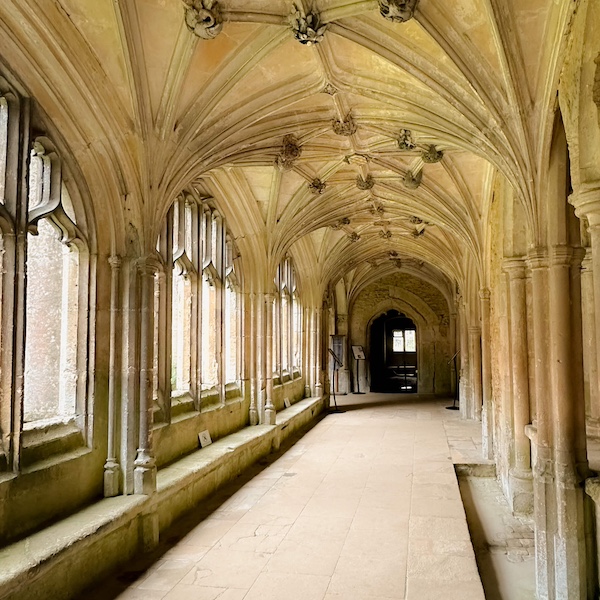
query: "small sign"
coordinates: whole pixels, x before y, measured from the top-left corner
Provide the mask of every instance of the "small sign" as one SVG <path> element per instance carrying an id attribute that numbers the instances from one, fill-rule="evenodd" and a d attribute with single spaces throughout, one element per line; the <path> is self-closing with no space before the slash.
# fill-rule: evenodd
<path id="1" fill-rule="evenodd" d="M 364 360 L 366 359 L 363 347 L 360 345 L 352 345 L 352 350 L 354 359 L 357 360 Z"/>
<path id="2" fill-rule="evenodd" d="M 290 398 L 286 397 L 284 399 L 284 405 L 286 408 L 290 408 L 291 406 Z"/>
<path id="3" fill-rule="evenodd" d="M 201 448 L 203 448 L 211 444 L 212 444 L 212 442 L 210 434 L 208 430 L 203 430 L 205 431 L 200 432 L 198 436 Z"/>

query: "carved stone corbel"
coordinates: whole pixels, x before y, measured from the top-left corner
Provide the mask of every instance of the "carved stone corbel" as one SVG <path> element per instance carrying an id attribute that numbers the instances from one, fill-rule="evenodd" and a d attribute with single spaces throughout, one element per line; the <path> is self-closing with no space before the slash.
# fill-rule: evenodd
<path id="1" fill-rule="evenodd" d="M 411 130 L 405 129 L 401 129 L 397 142 L 400 150 L 405 151 L 410 151 L 415 150 L 416 144 L 413 138 Z"/>
<path id="2" fill-rule="evenodd" d="M 219 5 L 216 0 L 183 0 L 186 6 L 185 13 L 185 21 L 188 28 L 197 36 L 203 39 L 213 39 L 221 32 L 223 25 L 222 17 Z"/>
<path id="3" fill-rule="evenodd" d="M 364 179 L 359 175 L 356 180 L 356 185 L 359 190 L 366 191 L 372 189 L 375 184 L 375 180 L 370 174 Z"/>
<path id="4" fill-rule="evenodd" d="M 321 23 L 319 14 L 315 12 L 310 12 L 306 13 L 300 5 L 295 3 L 293 6 L 292 11 L 289 17 L 289 22 L 295 38 L 301 43 L 309 46 L 320 43 L 323 40 L 324 34 L 327 28 L 327 24 L 323 25 Z"/>
<path id="5" fill-rule="evenodd" d="M 423 161 L 430 164 L 436 163 L 442 160 L 443 156 L 443 151 L 439 150 L 432 144 L 427 149 L 422 152 L 421 156 Z"/>
<path id="6" fill-rule="evenodd" d="M 415 174 L 411 171 L 407 171 L 403 181 L 404 185 L 407 189 L 417 189 L 420 185 L 422 181 L 423 175 L 423 171 L 421 170 Z"/>
<path id="7" fill-rule="evenodd" d="M 344 121 L 333 119 L 332 122 L 333 131 L 338 135 L 347 137 L 353 135 L 357 130 L 357 126 L 353 119 L 352 115 L 348 115 Z"/>
<path id="8" fill-rule="evenodd" d="M 281 151 L 279 155 L 277 156 L 276 161 L 277 166 L 282 170 L 290 170 L 293 168 L 295 161 L 302 155 L 302 149 L 299 144 L 297 138 L 291 134 L 284 137 Z"/>
<path id="9" fill-rule="evenodd" d="M 411 19 L 414 15 L 418 0 L 379 0 L 379 7 L 381 15 L 386 19 L 395 22 L 405 22 Z"/>
<path id="10" fill-rule="evenodd" d="M 308 186 L 309 189 L 313 194 L 318 195 L 322 194 L 326 191 L 327 184 L 318 178 L 314 178 Z"/>

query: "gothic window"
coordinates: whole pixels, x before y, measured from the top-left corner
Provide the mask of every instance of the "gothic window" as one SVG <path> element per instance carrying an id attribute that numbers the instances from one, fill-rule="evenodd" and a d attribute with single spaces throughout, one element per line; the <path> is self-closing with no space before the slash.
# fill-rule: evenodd
<path id="1" fill-rule="evenodd" d="M 301 312 L 299 298 L 296 287 L 295 271 L 291 260 L 288 256 L 279 266 L 275 278 L 275 285 L 277 291 L 273 318 L 274 346 L 274 371 L 283 378 L 285 374 L 291 376 L 295 370 L 299 370 L 301 347 Z"/>
<path id="2" fill-rule="evenodd" d="M 185 193 L 174 202 L 169 211 L 157 247 L 164 266 L 156 278 L 155 307 L 155 361 L 154 396 L 157 407 L 168 420 L 171 402 L 187 401 L 200 408 L 203 396 L 210 397 L 210 403 L 221 398 L 223 385 L 240 381 L 240 326 L 239 279 L 235 267 L 235 246 L 228 236 L 221 214 L 194 193 Z"/>
<path id="3" fill-rule="evenodd" d="M 27 276 L 25 309 L 24 421 L 28 423 L 51 419 L 69 420 L 78 414 L 78 391 L 85 379 L 85 356 L 79 343 L 86 334 L 85 320 L 82 316 L 81 293 L 86 287 L 85 270 L 81 263 L 86 261 L 87 244 L 76 223 L 74 212 L 67 190 L 62 181 L 61 163 L 50 143 L 37 140 L 33 143 L 30 155 L 28 187 L 28 228 L 26 270 Z"/>

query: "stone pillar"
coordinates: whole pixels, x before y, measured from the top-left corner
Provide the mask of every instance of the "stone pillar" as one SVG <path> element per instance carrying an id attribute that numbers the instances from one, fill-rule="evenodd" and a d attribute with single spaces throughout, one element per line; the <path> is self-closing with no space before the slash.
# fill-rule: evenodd
<path id="1" fill-rule="evenodd" d="M 528 254 L 528 265 L 531 271 L 531 279 L 535 369 L 535 388 L 533 392 L 536 404 L 536 424 L 528 429 L 532 445 L 533 474 L 536 565 L 536 587 L 539 599 L 547 600 L 554 597 L 554 543 L 555 527 L 553 515 L 555 511 L 554 482 L 552 454 L 552 421 L 551 417 L 548 326 L 548 264 L 546 248 L 537 248 Z"/>
<path id="2" fill-rule="evenodd" d="M 530 424 L 529 384 L 528 365 L 526 288 L 525 283 L 525 264 L 523 258 L 512 258 L 504 261 L 503 267 L 509 276 L 510 340 L 512 383 L 513 422 L 515 446 L 514 463 L 510 473 L 511 501 L 513 511 L 517 514 L 529 514 L 533 509 L 533 486 L 531 468 L 531 455 L 530 442 L 525 431 L 526 426 Z"/>
<path id="3" fill-rule="evenodd" d="M 471 409 L 472 399 L 470 394 L 469 367 L 469 339 L 468 328 L 466 316 L 466 309 L 463 301 L 459 306 L 459 320 L 460 334 L 459 338 L 460 350 L 459 359 L 460 357 L 459 386 L 459 405 L 461 418 L 467 419 L 472 417 Z"/>
<path id="4" fill-rule="evenodd" d="M 323 343 L 322 336 L 323 314 L 323 310 L 320 308 L 316 308 L 314 317 L 315 325 L 314 329 L 315 347 L 315 357 L 314 355 L 316 376 L 315 379 L 315 396 L 320 398 L 323 394 L 323 374 L 322 365 Z"/>
<path id="5" fill-rule="evenodd" d="M 303 345 L 304 349 L 303 356 L 304 368 L 303 373 L 305 381 L 305 397 L 307 398 L 311 397 L 312 391 L 312 359 L 311 342 L 312 338 L 311 333 L 311 313 L 308 307 L 304 307 L 303 314 Z"/>
<path id="6" fill-rule="evenodd" d="M 257 355 L 257 339 L 258 335 L 257 320 L 257 305 L 255 293 L 250 293 L 247 298 L 248 306 L 246 313 L 246 319 L 244 325 L 244 330 L 249 332 L 249 338 L 246 347 L 248 351 L 248 356 L 246 362 L 250 383 L 250 400 L 249 415 L 250 425 L 254 426 L 259 424 L 259 413 L 257 405 L 257 399 L 259 387 L 258 383 L 259 379 L 259 375 Z"/>
<path id="7" fill-rule="evenodd" d="M 117 432 L 116 406 L 117 398 L 116 364 L 117 344 L 117 323 L 120 317 L 119 302 L 119 284 L 121 261 L 120 257 L 114 256 L 109 259 L 111 270 L 110 324 L 108 400 L 108 423 L 107 458 L 104 468 L 104 497 L 113 497 L 119 495 L 120 485 L 120 468 L 117 456 L 116 444 Z"/>
<path id="8" fill-rule="evenodd" d="M 480 327 L 469 327 L 469 334 L 470 377 L 471 381 L 473 406 L 472 415 L 474 419 L 480 420 L 482 411 L 482 376 L 481 335 L 481 331 Z"/>
<path id="9" fill-rule="evenodd" d="M 491 352 L 490 323 L 490 289 L 482 288 L 480 292 L 481 326 L 481 350 L 482 396 L 482 443 L 483 457 L 489 460 L 493 460 L 493 428 L 492 385 Z"/>
<path id="10" fill-rule="evenodd" d="M 600 214 L 594 214 L 590 216 L 590 225 L 589 230 L 592 249 L 592 272 L 594 311 L 594 319 L 596 348 L 596 380 L 593 385 L 597 394 L 600 383 L 598 376 L 600 376 L 600 352 L 597 351 L 598 340 L 600 340 Z M 587 337 L 592 337 L 587 331 Z"/>
<path id="11" fill-rule="evenodd" d="M 266 392 L 265 415 L 265 424 L 271 425 L 275 425 L 276 419 L 276 411 L 273 402 L 273 317 L 274 295 L 268 292 L 265 296 L 265 323 L 266 329 L 265 333 L 266 337 L 265 343 L 266 349 L 265 355 L 266 365 Z"/>
<path id="12" fill-rule="evenodd" d="M 141 284 L 140 323 L 139 394 L 139 440 L 136 458 L 134 462 L 134 493 L 149 495 L 156 491 L 156 466 L 152 449 L 152 438 L 153 412 L 151 388 L 153 369 L 152 353 L 153 339 L 152 335 L 154 284 L 154 274 L 157 267 L 151 259 L 142 259 L 138 264 L 139 275 Z"/>
<path id="13" fill-rule="evenodd" d="M 587 474 L 585 439 L 585 408 L 581 383 L 582 379 L 581 301 L 576 272 L 579 270 L 573 264 L 573 250 L 565 246 L 556 246 L 552 248 L 549 276 L 549 299 L 550 355 L 554 434 L 556 497 L 555 578 L 556 598 L 573 600 L 587 597 L 584 503 L 582 480 Z"/>
<path id="14" fill-rule="evenodd" d="M 588 434 L 593 437 L 600 437 L 600 395 L 598 374 L 597 337 L 595 310 L 595 302 L 593 269 L 592 248 L 587 248 L 582 264 L 581 278 L 582 294 L 582 308 L 584 356 L 584 374 L 586 413 L 586 425 Z"/>

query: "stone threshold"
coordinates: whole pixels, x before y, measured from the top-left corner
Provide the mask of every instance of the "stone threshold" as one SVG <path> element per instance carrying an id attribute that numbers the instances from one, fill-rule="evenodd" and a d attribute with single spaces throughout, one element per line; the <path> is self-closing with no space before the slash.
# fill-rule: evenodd
<path id="1" fill-rule="evenodd" d="M 278 449 L 283 441 L 313 421 L 324 408 L 324 398 L 306 398 L 277 413 L 275 425 L 248 426 L 182 458 L 157 472 L 157 492 L 151 496 L 133 495 L 102 499 L 90 506 L 44 529 L 0 550 L 0 599 L 22 600 L 65 599 L 71 598 L 95 581 L 104 577 L 142 551 L 149 550 L 158 544 L 158 534 L 223 485 L 234 479 L 255 462 Z"/>

